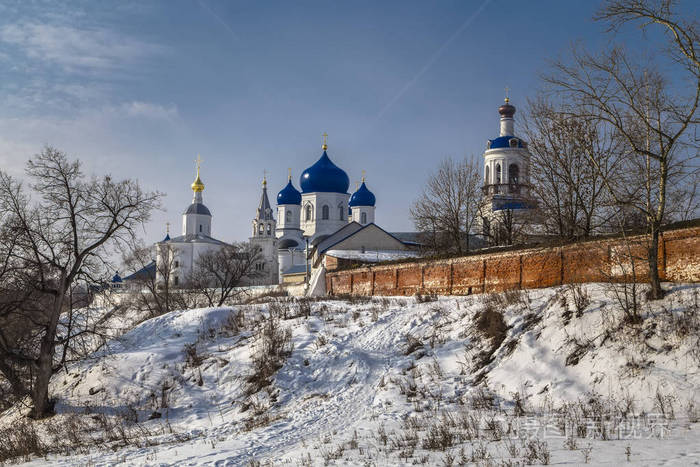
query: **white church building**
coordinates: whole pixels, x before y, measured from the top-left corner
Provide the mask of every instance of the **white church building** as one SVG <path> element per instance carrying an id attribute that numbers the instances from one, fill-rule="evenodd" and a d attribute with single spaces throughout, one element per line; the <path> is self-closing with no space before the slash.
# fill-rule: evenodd
<path id="1" fill-rule="evenodd" d="M 346 172 L 332 162 L 328 154 L 327 136 L 325 133 L 321 156 L 315 163 L 302 172 L 299 181 L 301 192 L 294 187 L 290 171 L 287 184 L 277 195 L 277 222 L 276 233 L 277 261 L 280 283 L 302 280 L 318 269 L 324 267 L 323 260 L 325 254 L 332 249 L 342 248 L 347 257 L 355 252 L 359 255 L 381 249 L 385 256 L 388 252 L 400 257 L 413 255 L 412 245 L 406 243 L 380 228 L 375 223 L 376 196 L 368 189 L 364 175 L 360 185 L 354 193 L 349 193 L 350 180 Z"/>
<path id="2" fill-rule="evenodd" d="M 212 215 L 208 208 L 203 204 L 203 192 L 205 187 L 200 177 L 200 160 L 198 156 L 196 178 L 191 187 L 193 194 L 193 200 L 182 215 L 182 235 L 170 239 L 169 231 L 163 241 L 156 243 L 156 279 L 160 282 L 165 281 L 164 272 L 168 274 L 168 279 L 171 285 L 177 287 L 185 284 L 200 255 L 206 252 L 222 248 L 226 243 L 216 239 L 211 236 Z"/>

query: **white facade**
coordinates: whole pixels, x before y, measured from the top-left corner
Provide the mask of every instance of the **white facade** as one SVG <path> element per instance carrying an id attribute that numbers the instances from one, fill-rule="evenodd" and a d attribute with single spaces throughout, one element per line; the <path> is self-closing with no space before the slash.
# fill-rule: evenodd
<path id="1" fill-rule="evenodd" d="M 212 217 L 208 209 L 202 203 L 202 191 L 195 191 L 193 198 L 193 202 L 183 215 L 182 218 L 182 235 L 191 235 L 202 234 L 207 236 L 211 235 L 211 219 Z"/>
<path id="2" fill-rule="evenodd" d="M 169 278 L 170 286 L 175 287 L 185 286 L 199 256 L 207 252 L 220 249 L 224 243 L 216 241 L 210 242 L 195 238 L 189 240 L 177 238 L 173 240 L 156 243 L 156 280 L 161 284 L 164 280 L 163 274 L 169 264 Z"/>
<path id="3" fill-rule="evenodd" d="M 350 221 L 353 222 L 353 221 L 363 225 L 374 223 L 375 219 L 375 206 L 355 206 L 351 208 L 351 214 Z"/>
<path id="4" fill-rule="evenodd" d="M 302 193 L 301 216 L 300 226 L 303 231 L 303 235 L 313 238 L 312 240 L 321 235 L 330 235 L 348 223 L 347 214 L 350 195 L 347 193 L 314 192 L 316 193 Z"/>

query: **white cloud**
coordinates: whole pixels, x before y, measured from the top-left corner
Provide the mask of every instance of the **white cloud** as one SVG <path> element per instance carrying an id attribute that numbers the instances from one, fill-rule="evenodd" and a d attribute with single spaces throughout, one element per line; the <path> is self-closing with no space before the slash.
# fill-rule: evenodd
<path id="1" fill-rule="evenodd" d="M 154 54 L 161 53 L 164 49 L 160 46 L 143 42 L 103 28 L 78 28 L 70 26 L 41 23 L 17 23 L 0 26 L 0 42 L 16 47 L 30 59 L 58 65 L 67 71 L 111 71 Z"/>
<path id="2" fill-rule="evenodd" d="M 167 106 L 163 106 L 159 104 L 139 101 L 132 101 L 121 105 L 120 110 L 126 115 L 132 117 L 142 117 L 152 119 L 159 119 L 170 120 L 178 117 L 178 112 L 177 108 L 173 103 Z"/>

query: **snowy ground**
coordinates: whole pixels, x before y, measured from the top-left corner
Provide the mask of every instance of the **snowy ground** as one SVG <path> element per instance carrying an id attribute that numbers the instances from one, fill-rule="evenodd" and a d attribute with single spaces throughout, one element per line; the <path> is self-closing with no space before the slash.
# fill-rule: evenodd
<path id="1" fill-rule="evenodd" d="M 641 465 L 687 465 L 700 463 L 700 409 L 700 345 L 698 341 L 698 286 L 674 286 L 664 301 L 642 304 L 643 323 L 624 326 L 622 310 L 607 285 L 590 285 L 579 289 L 555 288 L 488 296 L 423 298 L 377 298 L 350 302 L 331 300 L 310 302 L 311 315 L 306 317 L 307 303 L 287 299 L 232 308 L 182 310 L 143 322 L 93 359 L 55 376 L 50 392 L 57 397 L 57 416 L 36 425 L 47 438 L 61 422 L 87 432 L 95 441 L 87 446 L 31 460 L 29 464 L 150 465 L 324 465 L 444 465 L 470 463 L 485 465 L 519 465 L 530 463 L 611 465 L 629 461 Z M 251 394 L 251 359 L 264 343 L 259 330 L 272 311 L 281 329 L 291 329 L 293 350 L 267 386 Z M 109 442 L 105 418 L 124 425 L 135 446 Z M 0 415 L 0 423 L 9 424 L 21 419 L 21 409 Z"/>

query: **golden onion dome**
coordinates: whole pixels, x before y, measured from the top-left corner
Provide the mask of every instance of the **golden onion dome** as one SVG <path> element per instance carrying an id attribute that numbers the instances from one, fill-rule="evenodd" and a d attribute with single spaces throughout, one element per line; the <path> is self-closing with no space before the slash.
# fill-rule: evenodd
<path id="1" fill-rule="evenodd" d="M 201 192 L 203 191 L 205 187 L 202 181 L 201 181 L 199 172 L 201 161 L 202 161 L 199 155 L 198 156 L 196 161 L 197 165 L 197 173 L 195 181 L 192 183 L 191 188 L 195 193 L 197 192 Z"/>
<path id="2" fill-rule="evenodd" d="M 205 187 L 199 176 L 199 174 L 197 174 L 197 176 L 196 180 L 192 183 L 191 187 L 194 192 L 201 192 L 203 191 Z"/>

